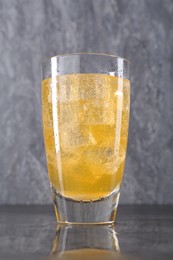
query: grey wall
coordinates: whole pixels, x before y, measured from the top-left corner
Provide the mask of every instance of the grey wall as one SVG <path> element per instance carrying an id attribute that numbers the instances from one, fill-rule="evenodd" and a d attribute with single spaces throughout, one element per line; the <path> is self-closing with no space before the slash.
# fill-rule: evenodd
<path id="1" fill-rule="evenodd" d="M 40 83 L 40 62 L 43 58 L 60 53 L 87 51 L 111 53 L 126 57 L 131 60 L 131 115 L 128 153 L 120 203 L 173 203 L 173 1 L 169 0 L 56 0 L 0 0 L 0 178 L 0 204 L 9 203 L 51 203 L 45 159 L 41 120 Z"/>

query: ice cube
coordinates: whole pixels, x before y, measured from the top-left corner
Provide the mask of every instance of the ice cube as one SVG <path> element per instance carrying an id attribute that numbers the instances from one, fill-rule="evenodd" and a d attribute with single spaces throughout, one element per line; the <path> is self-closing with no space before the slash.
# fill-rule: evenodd
<path id="1" fill-rule="evenodd" d="M 115 124 L 116 115 L 115 111 L 116 105 L 115 103 L 109 100 L 101 99 L 103 100 L 96 99 L 98 100 L 91 100 L 85 103 L 84 118 L 84 122 L 87 124 L 95 125 L 99 124 L 107 125 L 111 125 Z"/>
<path id="2" fill-rule="evenodd" d="M 96 143 L 94 138 L 92 135 L 92 133 L 88 132 L 86 128 L 85 130 L 85 126 L 83 126 L 73 123 L 75 124 L 71 123 L 68 125 L 69 124 L 64 124 L 60 126 L 60 138 L 61 146 L 66 149 L 70 148 L 83 146 L 92 145 Z"/>
<path id="3" fill-rule="evenodd" d="M 99 99 L 104 97 L 104 88 L 105 84 L 103 84 L 104 79 L 103 79 L 100 77 L 95 74 L 93 75 L 81 75 L 80 78 L 80 98 L 85 100 L 92 99 Z"/>
<path id="4" fill-rule="evenodd" d="M 57 78 L 57 96 L 59 101 L 63 103 L 64 102 L 68 102 L 72 101 L 79 100 L 79 88 L 80 84 L 78 76 L 76 74 L 70 75 L 71 74 L 67 75 L 62 75 L 58 77 Z"/>

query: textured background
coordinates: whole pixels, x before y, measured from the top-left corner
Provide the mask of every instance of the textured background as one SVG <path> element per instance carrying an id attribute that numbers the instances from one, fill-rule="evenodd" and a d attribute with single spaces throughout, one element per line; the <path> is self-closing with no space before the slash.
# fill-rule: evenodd
<path id="1" fill-rule="evenodd" d="M 72 0 L 0 0 L 0 146 L 0 204 L 9 203 L 51 203 L 46 166 L 42 130 L 40 92 L 40 62 L 43 58 L 60 53 L 77 52 L 83 51 L 111 53 L 126 57 L 131 60 L 131 115 L 128 153 L 125 173 L 121 196 L 121 203 L 157 203 L 164 204 L 173 203 L 173 0 L 167 0 Z"/>

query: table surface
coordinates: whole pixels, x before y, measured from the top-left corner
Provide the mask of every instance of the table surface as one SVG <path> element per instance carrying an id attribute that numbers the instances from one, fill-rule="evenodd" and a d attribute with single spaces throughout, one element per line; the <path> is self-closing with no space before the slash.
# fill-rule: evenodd
<path id="1" fill-rule="evenodd" d="M 117 220 L 114 227 L 107 226 L 97 227 L 68 227 L 58 228 L 55 218 L 54 211 L 52 206 L 0 206 L 0 259 L 76 259 L 127 259 L 173 259 L 173 206 L 123 206 L 119 205 Z M 90 251 L 76 251 L 83 248 L 90 248 Z M 83 253 L 82 258 L 79 252 Z M 94 250 L 96 248 L 100 250 Z"/>

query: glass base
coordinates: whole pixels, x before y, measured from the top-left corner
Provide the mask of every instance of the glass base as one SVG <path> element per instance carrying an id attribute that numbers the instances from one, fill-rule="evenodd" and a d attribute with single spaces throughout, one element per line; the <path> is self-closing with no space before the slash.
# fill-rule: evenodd
<path id="1" fill-rule="evenodd" d="M 76 201 L 72 199 L 66 198 L 61 195 L 58 193 L 56 191 L 53 187 L 51 187 L 53 199 L 57 220 L 60 224 L 113 224 L 115 221 L 120 192 L 118 188 L 108 196 L 98 200 L 94 201 Z"/>

